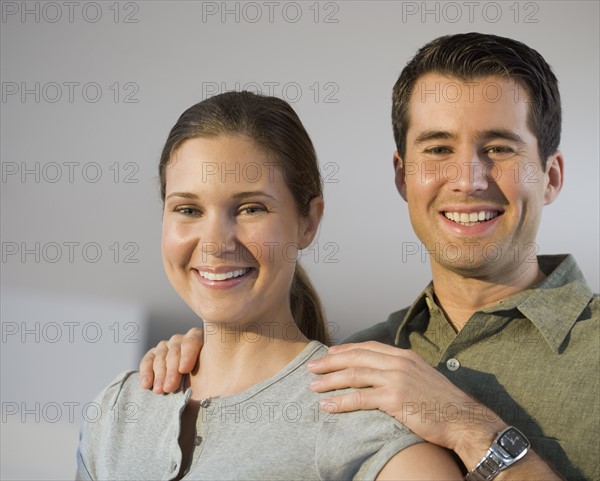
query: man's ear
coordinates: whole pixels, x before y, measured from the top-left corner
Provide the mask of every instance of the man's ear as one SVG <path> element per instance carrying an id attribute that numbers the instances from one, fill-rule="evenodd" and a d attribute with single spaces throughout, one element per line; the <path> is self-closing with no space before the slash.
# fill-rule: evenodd
<path id="1" fill-rule="evenodd" d="M 324 201 L 322 196 L 317 196 L 310 201 L 308 214 L 305 217 L 301 217 L 299 237 L 299 248 L 303 249 L 309 246 L 317 233 L 319 225 L 323 215 L 324 207 Z"/>
<path id="2" fill-rule="evenodd" d="M 399 155 L 398 151 L 394 152 L 393 162 L 395 173 L 395 183 L 398 191 L 402 197 L 405 201 L 407 200 L 406 191 L 406 174 L 404 162 L 402 158 Z"/>
<path id="3" fill-rule="evenodd" d="M 548 205 L 554 201 L 561 191 L 564 179 L 564 159 L 561 152 L 557 150 L 556 153 L 547 158 L 545 176 L 546 186 L 544 196 L 544 205 Z"/>

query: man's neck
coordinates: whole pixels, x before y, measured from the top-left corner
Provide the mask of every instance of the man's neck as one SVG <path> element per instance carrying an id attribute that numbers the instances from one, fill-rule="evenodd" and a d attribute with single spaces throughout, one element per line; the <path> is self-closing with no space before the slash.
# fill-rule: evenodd
<path id="1" fill-rule="evenodd" d="M 543 280 L 545 276 L 536 262 L 509 273 L 505 278 L 493 277 L 472 277 L 451 271 L 441 266 L 432 264 L 432 269 L 434 292 L 438 304 L 443 311 L 447 319 L 457 332 L 461 330 L 474 313 L 482 309 L 493 305 L 523 290 L 536 285 Z"/>

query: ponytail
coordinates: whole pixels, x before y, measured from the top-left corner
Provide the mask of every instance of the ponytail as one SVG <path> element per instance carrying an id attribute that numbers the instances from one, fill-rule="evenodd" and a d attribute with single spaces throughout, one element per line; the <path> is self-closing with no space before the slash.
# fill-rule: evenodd
<path id="1" fill-rule="evenodd" d="M 293 317 L 301 332 L 309 339 L 318 341 L 328 346 L 332 344 L 327 327 L 326 319 L 323 310 L 320 299 L 315 289 L 311 283 L 306 272 L 300 264 L 296 263 L 295 271 L 290 294 L 290 303 Z"/>

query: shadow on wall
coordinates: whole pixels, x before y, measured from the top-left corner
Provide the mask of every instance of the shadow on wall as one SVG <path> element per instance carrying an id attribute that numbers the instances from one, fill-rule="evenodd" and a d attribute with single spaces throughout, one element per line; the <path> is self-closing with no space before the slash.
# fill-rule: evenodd
<path id="1" fill-rule="evenodd" d="M 146 332 L 146 336 L 143 340 L 142 353 L 155 346 L 162 340 L 167 340 L 174 334 L 185 334 L 191 327 L 202 327 L 202 322 L 195 313 L 185 306 L 175 312 L 159 312 L 153 311 L 149 313 L 148 320 L 148 328 Z"/>

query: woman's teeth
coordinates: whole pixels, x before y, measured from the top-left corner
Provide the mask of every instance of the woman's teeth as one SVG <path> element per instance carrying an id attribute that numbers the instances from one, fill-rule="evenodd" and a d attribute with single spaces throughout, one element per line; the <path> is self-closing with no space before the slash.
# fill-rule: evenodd
<path id="1" fill-rule="evenodd" d="M 241 276 L 247 273 L 251 269 L 247 268 L 243 268 L 245 269 L 241 269 L 223 273 L 216 273 L 200 271 L 199 270 L 199 274 L 204 278 L 213 281 L 221 281 L 232 278 Z"/>

